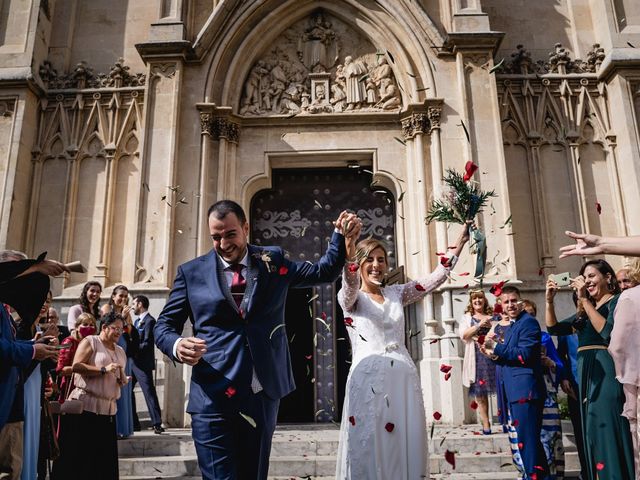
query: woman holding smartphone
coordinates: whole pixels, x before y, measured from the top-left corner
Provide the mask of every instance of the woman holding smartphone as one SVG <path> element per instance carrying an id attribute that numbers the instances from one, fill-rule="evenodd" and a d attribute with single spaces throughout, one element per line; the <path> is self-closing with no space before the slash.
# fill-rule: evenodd
<path id="1" fill-rule="evenodd" d="M 578 353 L 577 364 L 580 412 L 586 460 L 587 465 L 583 466 L 587 472 L 589 480 L 628 480 L 635 478 L 632 440 L 628 421 L 622 414 L 625 397 L 622 386 L 616 379 L 614 362 L 607 349 L 613 327 L 613 314 L 620 291 L 613 268 L 605 260 L 592 260 L 583 264 L 579 276 L 571 280 L 571 285 L 577 296 L 577 313 L 559 322 L 555 314 L 554 300 L 558 287 L 555 277 L 550 276 L 546 286 L 546 312 L 545 319 L 548 331 L 551 335 L 563 335 L 578 334 Z"/>
<path id="2" fill-rule="evenodd" d="M 495 392 L 495 366 L 491 360 L 480 352 L 476 343 L 481 340 L 491 331 L 493 312 L 482 290 L 471 290 L 469 298 L 469 303 L 465 311 L 465 315 L 460 323 L 460 337 L 466 343 L 463 365 L 463 385 L 469 388 L 469 396 L 474 397 L 479 411 L 482 424 L 482 434 L 487 435 L 492 434 L 488 411 L 488 395 Z"/>

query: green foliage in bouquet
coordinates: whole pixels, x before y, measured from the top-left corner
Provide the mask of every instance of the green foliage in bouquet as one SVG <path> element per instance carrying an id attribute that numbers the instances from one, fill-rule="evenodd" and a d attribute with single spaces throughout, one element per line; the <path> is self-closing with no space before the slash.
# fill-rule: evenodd
<path id="1" fill-rule="evenodd" d="M 468 220 L 473 220 L 483 207 L 485 207 L 489 198 L 497 196 L 495 191 L 481 191 L 477 182 L 468 181 L 459 173 L 449 168 L 443 180 L 448 188 L 444 191 L 441 199 L 433 201 L 426 218 L 427 223 L 434 221 L 463 224 Z"/>

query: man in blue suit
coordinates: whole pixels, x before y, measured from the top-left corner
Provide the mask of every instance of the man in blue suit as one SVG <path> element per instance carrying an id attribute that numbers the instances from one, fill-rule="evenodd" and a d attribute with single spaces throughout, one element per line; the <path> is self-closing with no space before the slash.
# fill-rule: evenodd
<path id="1" fill-rule="evenodd" d="M 179 266 L 172 291 L 154 329 L 157 344 L 160 350 L 173 359 L 193 366 L 187 413 L 191 413 L 193 434 L 200 469 L 204 479 L 267 479 L 270 450 L 280 399 L 295 389 L 284 323 L 284 314 L 287 292 L 290 287 L 306 287 L 333 280 L 339 275 L 345 259 L 343 228 L 348 235 L 360 222 L 355 215 L 343 211 L 335 223 L 336 227 L 325 255 L 317 263 L 289 261 L 279 247 L 259 247 L 248 244 L 249 227 L 243 209 L 235 202 L 223 200 L 211 206 L 207 215 L 214 249 L 205 255 Z M 188 317 L 193 323 L 193 336 L 186 338 L 180 336 Z"/>
<path id="2" fill-rule="evenodd" d="M 501 304 L 505 313 L 514 323 L 505 336 L 504 343 L 497 344 L 493 350 L 488 343 L 480 349 L 491 358 L 494 362 L 502 367 L 502 376 L 511 418 L 517 432 L 518 446 L 527 478 L 535 478 L 541 480 L 548 475 L 547 461 L 540 438 L 542 423 L 542 415 L 546 390 L 543 377 L 541 359 L 541 331 L 538 321 L 523 310 L 519 290 L 514 286 L 503 286 L 500 295 Z"/>
<path id="3" fill-rule="evenodd" d="M 139 346 L 137 354 L 133 357 L 132 366 L 133 379 L 132 396 L 134 427 L 139 430 L 140 426 L 136 408 L 134 388 L 136 383 L 139 383 L 145 399 L 151 419 L 154 433 L 159 434 L 163 432 L 159 401 L 153 380 L 153 372 L 155 368 L 155 347 L 153 330 L 157 321 L 149 312 L 149 299 L 143 295 L 137 295 L 133 300 L 133 309 L 137 319 L 133 323 L 139 334 Z"/>

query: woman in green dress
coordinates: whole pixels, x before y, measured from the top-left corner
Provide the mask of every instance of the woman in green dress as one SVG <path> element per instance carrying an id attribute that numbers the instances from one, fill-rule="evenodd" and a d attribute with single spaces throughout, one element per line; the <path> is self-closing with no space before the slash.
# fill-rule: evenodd
<path id="1" fill-rule="evenodd" d="M 577 298 L 577 314 L 558 322 L 554 311 L 554 298 L 559 286 L 549 277 L 546 290 L 546 326 L 551 335 L 569 335 L 577 331 L 579 344 L 577 361 L 580 408 L 587 465 L 582 466 L 588 473 L 588 480 L 631 480 L 635 479 L 634 468 L 633 447 L 627 419 L 621 415 L 625 398 L 622 386 L 616 379 L 614 363 L 607 349 L 613 325 L 613 313 L 620 291 L 613 268 L 605 260 L 590 260 L 583 265 L 579 276 L 570 282 Z"/>

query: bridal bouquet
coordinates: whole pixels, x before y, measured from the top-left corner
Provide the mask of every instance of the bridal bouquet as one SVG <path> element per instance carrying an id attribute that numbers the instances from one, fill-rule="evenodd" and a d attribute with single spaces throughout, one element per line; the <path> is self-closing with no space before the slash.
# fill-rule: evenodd
<path id="1" fill-rule="evenodd" d="M 462 224 L 466 224 L 468 220 L 474 220 L 477 215 L 487 204 L 489 198 L 498 196 L 494 191 L 484 191 L 479 188 L 478 182 L 472 181 L 473 174 L 479 167 L 469 160 L 465 166 L 465 171 L 464 175 L 452 169 L 448 169 L 443 180 L 445 186 L 441 198 L 433 200 L 426 218 L 427 223 L 434 221 Z M 483 278 L 486 260 L 486 237 L 477 227 L 469 226 L 472 240 L 470 247 L 473 253 L 477 254 L 476 268 L 474 276 Z"/>

